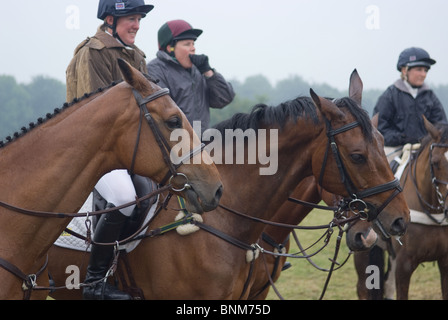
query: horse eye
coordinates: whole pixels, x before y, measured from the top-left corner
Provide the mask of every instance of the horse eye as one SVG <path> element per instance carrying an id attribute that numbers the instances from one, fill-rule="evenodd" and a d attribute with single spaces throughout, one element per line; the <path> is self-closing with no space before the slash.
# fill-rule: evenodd
<path id="1" fill-rule="evenodd" d="M 358 164 L 362 164 L 366 162 L 366 160 L 364 156 L 360 154 L 351 154 L 350 156 L 353 162 Z"/>
<path id="2" fill-rule="evenodd" d="M 167 124 L 168 128 L 174 130 L 174 129 L 178 129 L 182 128 L 182 120 L 177 116 L 175 116 L 166 121 L 166 126 Z"/>

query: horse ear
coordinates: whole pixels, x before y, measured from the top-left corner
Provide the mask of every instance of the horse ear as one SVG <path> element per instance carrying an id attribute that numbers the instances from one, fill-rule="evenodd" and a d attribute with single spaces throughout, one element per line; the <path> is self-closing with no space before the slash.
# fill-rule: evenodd
<path id="1" fill-rule="evenodd" d="M 362 104 L 362 99 L 363 83 L 356 69 L 355 68 L 350 77 L 349 86 L 349 97 L 356 101 L 359 106 L 363 105 Z"/>
<path id="2" fill-rule="evenodd" d="M 119 66 L 125 81 L 138 91 L 142 91 L 143 88 L 141 79 L 143 76 L 138 70 L 133 67 L 126 61 L 124 59 L 118 58 L 118 64 Z"/>
<path id="3" fill-rule="evenodd" d="M 378 128 L 379 114 L 380 113 L 376 113 L 372 118 L 371 120 L 372 124 L 375 128 Z"/>
<path id="4" fill-rule="evenodd" d="M 327 99 L 321 97 L 316 94 L 313 90 L 314 89 L 310 89 L 310 93 L 311 97 L 314 102 L 314 103 L 325 116 L 330 120 L 340 120 L 344 118 L 344 113 L 341 111 L 339 109 L 336 105 Z"/>
<path id="5" fill-rule="evenodd" d="M 428 120 L 426 118 L 424 115 L 422 115 L 424 123 L 424 125 L 426 129 L 431 136 L 432 139 L 436 141 L 437 141 L 441 138 L 439 130 Z"/>

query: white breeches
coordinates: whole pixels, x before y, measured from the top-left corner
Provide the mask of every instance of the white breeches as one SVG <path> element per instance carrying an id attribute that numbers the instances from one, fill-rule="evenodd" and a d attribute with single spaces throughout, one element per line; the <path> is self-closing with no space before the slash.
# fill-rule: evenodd
<path id="1" fill-rule="evenodd" d="M 119 206 L 136 200 L 136 192 L 133 183 L 129 174 L 126 169 L 120 169 L 118 170 L 114 170 L 104 175 L 98 182 L 95 187 L 96 189 L 107 202 L 111 203 L 116 206 Z M 122 214 L 129 217 L 132 213 L 135 206 L 135 204 L 128 207 L 119 210 Z"/>

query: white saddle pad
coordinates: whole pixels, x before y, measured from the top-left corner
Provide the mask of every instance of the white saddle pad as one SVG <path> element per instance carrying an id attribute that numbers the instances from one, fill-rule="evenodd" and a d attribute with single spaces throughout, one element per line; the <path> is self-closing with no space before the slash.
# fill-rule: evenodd
<path id="1" fill-rule="evenodd" d="M 55 242 L 54 245 L 65 248 L 81 251 L 90 251 L 90 247 L 81 239 L 66 232 L 63 232 Z M 73 218 L 67 228 L 81 235 L 86 236 L 87 230 L 85 223 L 87 217 L 80 217 L 76 218 Z M 93 194 L 91 193 L 81 208 L 79 212 L 91 212 L 92 210 Z M 139 244 L 141 240 L 137 240 L 126 244 L 120 247 L 120 249 L 124 249 L 128 252 L 131 252 Z M 144 224 L 148 222 L 153 216 L 158 204 L 159 198 L 157 200 L 151 207 L 145 219 Z M 141 235 L 146 232 L 147 228 L 138 234 Z M 92 239 L 94 235 L 94 233 L 92 229 Z"/>
<path id="2" fill-rule="evenodd" d="M 448 222 L 444 214 L 445 213 L 434 214 L 430 215 L 437 221 L 441 223 L 436 223 L 425 214 L 425 213 L 411 209 L 410 212 L 410 218 L 411 223 L 439 226 L 448 226 Z"/>

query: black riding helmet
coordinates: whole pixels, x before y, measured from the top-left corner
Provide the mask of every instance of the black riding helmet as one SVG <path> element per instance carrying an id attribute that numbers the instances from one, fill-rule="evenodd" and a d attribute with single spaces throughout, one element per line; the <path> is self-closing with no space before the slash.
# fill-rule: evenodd
<path id="1" fill-rule="evenodd" d="M 401 52 L 397 64 L 397 70 L 400 71 L 402 67 L 410 67 L 408 68 L 419 66 L 423 66 L 429 68 L 437 62 L 431 58 L 428 52 L 423 49 L 415 47 L 410 47 L 412 48 L 408 48 Z"/>
<path id="2" fill-rule="evenodd" d="M 152 5 L 145 5 L 144 0 L 99 0 L 98 13 L 97 15 L 98 19 L 103 20 L 109 15 L 116 17 L 120 17 L 135 14 L 140 14 L 144 17 L 155 7 Z"/>
<path id="3" fill-rule="evenodd" d="M 146 5 L 144 0 L 100 0 L 99 3 L 97 17 L 101 20 L 105 20 L 106 17 L 110 15 L 114 17 L 113 25 L 106 25 L 113 30 L 113 36 L 120 40 L 123 44 L 124 42 L 120 38 L 116 32 L 117 18 L 137 14 L 141 14 L 143 18 L 147 16 L 145 15 L 150 12 L 154 7 L 153 5 Z"/>

